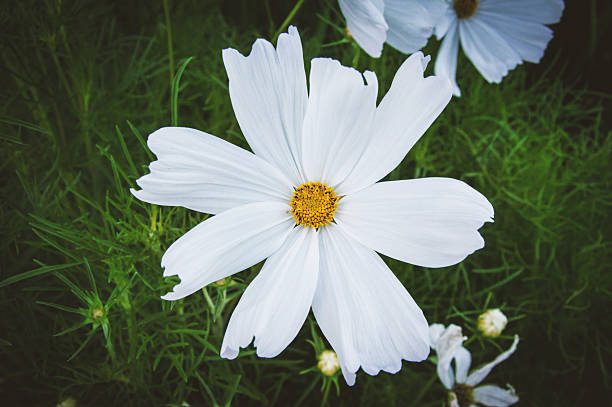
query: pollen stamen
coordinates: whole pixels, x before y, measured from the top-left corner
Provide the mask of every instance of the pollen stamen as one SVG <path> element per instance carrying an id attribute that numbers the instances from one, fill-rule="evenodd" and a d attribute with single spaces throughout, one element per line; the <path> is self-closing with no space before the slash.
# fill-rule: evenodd
<path id="1" fill-rule="evenodd" d="M 477 9 L 479 4 L 479 0 L 453 0 L 453 7 L 456 13 L 457 17 L 461 19 L 470 17 L 474 15 Z"/>
<path id="2" fill-rule="evenodd" d="M 309 182 L 303 184 L 296 188 L 290 200 L 291 211 L 297 225 L 316 228 L 327 225 L 334 220 L 334 213 L 338 206 L 339 197 L 337 197 L 332 188 L 320 182 Z"/>

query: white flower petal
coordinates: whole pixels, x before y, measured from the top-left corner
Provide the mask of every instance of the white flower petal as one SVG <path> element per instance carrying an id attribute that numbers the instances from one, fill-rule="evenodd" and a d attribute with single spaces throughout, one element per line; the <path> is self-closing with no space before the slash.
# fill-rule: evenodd
<path id="1" fill-rule="evenodd" d="M 458 97 L 461 96 L 461 92 L 457 84 L 456 79 L 457 61 L 458 55 L 459 41 L 458 24 L 456 20 L 453 20 L 447 30 L 438 52 L 434 68 L 435 75 L 446 77 L 451 83 L 454 95 Z"/>
<path id="2" fill-rule="evenodd" d="M 434 25 L 434 21 L 428 10 L 423 3 L 435 3 L 430 0 L 423 1 L 421 0 L 385 0 L 384 16 L 389 26 L 389 30 L 387 34 L 387 43 L 404 53 L 411 54 L 421 49 L 427 42 L 433 31 Z"/>
<path id="3" fill-rule="evenodd" d="M 376 58 L 380 57 L 385 40 L 388 27 L 383 16 L 384 5 L 382 0 L 339 0 L 339 4 L 342 12 L 346 20 L 348 29 L 350 33 L 361 48 L 372 57 Z"/>
<path id="4" fill-rule="evenodd" d="M 485 385 L 474 388 L 474 401 L 485 406 L 496 407 L 506 407 L 518 402 L 519 398 L 513 388 L 503 389 L 497 386 L 491 385 Z"/>
<path id="5" fill-rule="evenodd" d="M 225 211 L 206 220 L 189 231 L 172 244 L 162 257 L 161 265 L 165 268 L 164 276 L 178 275 L 182 281 L 162 298 L 168 300 L 177 300 L 193 293 L 206 285 L 252 266 L 271 255 L 280 247 L 295 224 L 288 210 L 288 203 L 268 202 L 260 202 L 245 205 Z"/>
<path id="6" fill-rule="evenodd" d="M 474 371 L 467 377 L 466 384 L 473 386 L 475 386 L 483 381 L 493 368 L 511 356 L 515 351 L 520 338 L 516 334 L 514 340 L 510 348 L 499 355 L 491 362 L 485 365 Z"/>
<path id="7" fill-rule="evenodd" d="M 443 1 L 427 1 L 430 5 L 428 8 L 434 20 L 435 26 L 435 35 L 438 40 L 442 39 L 446 35 L 452 23 L 457 23 L 458 19 L 451 2 Z"/>
<path id="8" fill-rule="evenodd" d="M 290 182 L 275 168 L 253 154 L 221 139 L 206 133 L 194 129 L 177 127 L 168 127 L 157 130 L 148 137 L 148 146 L 158 159 L 150 164 L 151 173 L 139 178 L 136 182 L 142 189 L 138 191 L 131 189 L 132 194 L 143 201 L 158 205 L 181 206 L 201 212 L 215 214 L 234 207 L 253 202 L 287 200 L 293 190 Z"/>
<path id="9" fill-rule="evenodd" d="M 317 233 L 313 228 L 295 227 L 284 243 L 265 263 L 260 272 L 247 288 L 231 316 L 220 352 L 222 357 L 232 359 L 237 356 L 240 347 L 245 348 L 255 338 L 254 344 L 260 357 L 274 357 L 284 350 L 297 335 L 309 312 L 317 283 L 319 264 L 319 253 Z"/>
<path id="10" fill-rule="evenodd" d="M 458 325 L 450 324 L 440 336 L 436 342 L 434 347 L 438 356 L 437 371 L 440 380 L 447 389 L 452 389 L 455 383 L 455 378 L 452 370 L 451 363 L 458 349 L 462 347 L 462 343 L 466 339 L 463 335 L 461 329 Z"/>
<path id="11" fill-rule="evenodd" d="M 485 79 L 491 83 L 499 83 L 508 72 L 522 62 L 521 57 L 496 30 L 489 26 L 485 17 L 481 15 L 477 11 L 475 15 L 469 19 L 461 19 L 459 22 L 459 33 L 462 47 L 466 55 Z"/>
<path id="12" fill-rule="evenodd" d="M 520 56 L 524 60 L 531 62 L 538 63 L 542 57 L 547 46 L 553 35 L 552 30 L 546 26 L 540 23 L 522 19 L 513 16 L 500 13 L 496 11 L 481 11 L 483 21 L 486 17 L 486 23 L 501 35 L 506 41 Z"/>
<path id="13" fill-rule="evenodd" d="M 310 92 L 307 112 L 304 120 L 303 155 L 303 168 L 308 180 L 324 182 L 333 187 L 345 179 L 365 149 L 370 138 L 370 130 L 376 109 L 376 101 L 378 86 L 375 74 L 367 70 L 364 74 L 368 84 L 364 85 L 363 76 L 355 69 L 343 66 L 336 60 L 325 58 L 314 58 L 312 62 L 310 76 Z"/>
<path id="14" fill-rule="evenodd" d="M 531 21 L 543 24 L 553 24 L 559 22 L 563 12 L 564 6 L 563 0 L 515 0 L 511 1 L 505 0 L 488 0 L 480 2 L 477 12 L 493 11 L 497 13 L 517 18 L 526 21 Z"/>
<path id="15" fill-rule="evenodd" d="M 493 207 L 484 196 L 464 182 L 450 178 L 424 178 L 418 179 L 384 182 L 378 183 L 340 200 L 338 209 L 335 214 L 335 221 L 343 230 L 366 246 L 386 255 L 405 262 L 426 267 L 444 267 L 458 263 L 474 251 L 484 247 L 484 240 L 477 231 L 484 223 L 492 221 Z"/>
<path id="16" fill-rule="evenodd" d="M 449 2 L 442 0 L 444 1 L 434 0 L 436 1 L 426 0 L 412 0 L 417 2 L 421 5 L 426 8 L 430 16 L 436 23 L 442 15 L 447 10 L 452 8 Z"/>
<path id="17" fill-rule="evenodd" d="M 350 386 L 355 383 L 355 373 L 361 366 L 366 373 L 374 376 L 381 370 L 394 373 L 401 369 L 401 360 L 418 361 L 424 360 L 429 352 L 428 324 L 422 312 L 400 282 L 377 254 L 344 234 L 341 229 L 332 223 L 320 229 L 320 268 L 319 279 L 312 306 L 315 317 L 322 331 L 337 354 L 345 379 Z"/>
<path id="18" fill-rule="evenodd" d="M 430 346 L 435 349 L 436 343 L 441 336 L 444 332 L 445 328 L 443 324 L 435 323 L 437 324 L 434 324 L 430 325 L 429 330 Z"/>
<path id="19" fill-rule="evenodd" d="M 460 383 L 464 383 L 467 379 L 467 374 L 471 365 L 471 355 L 469 351 L 462 346 L 456 350 L 454 355 L 456 376 L 456 382 Z"/>
<path id="20" fill-rule="evenodd" d="M 223 58 L 229 79 L 229 92 L 236 117 L 246 139 L 254 152 L 283 171 L 296 186 L 304 182 L 299 165 L 300 159 L 301 135 L 304 115 L 307 105 L 307 92 L 301 42 L 297 29 L 293 26 L 288 29 L 288 34 L 280 34 L 276 51 L 271 43 L 262 39 L 256 41 L 249 56 L 245 57 L 234 49 L 223 49 Z"/>
<path id="21" fill-rule="evenodd" d="M 371 129 L 372 134 L 370 142 L 360 159 L 351 173 L 339 188 L 338 192 L 344 195 L 356 191 L 374 183 L 382 178 L 394 169 L 442 111 L 450 100 L 452 91 L 449 82 L 446 78 L 433 76 L 424 78 L 423 73 L 430 57 L 424 57 L 420 51 L 407 58 L 399 69 L 395 76 L 389 91 L 385 96 L 376 110 L 374 123 Z"/>

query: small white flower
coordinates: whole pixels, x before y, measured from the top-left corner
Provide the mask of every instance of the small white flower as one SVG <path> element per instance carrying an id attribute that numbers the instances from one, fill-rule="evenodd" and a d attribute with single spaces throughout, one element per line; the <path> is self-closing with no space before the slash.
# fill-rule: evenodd
<path id="1" fill-rule="evenodd" d="M 420 50 L 427 42 L 434 30 L 434 22 L 432 15 L 438 16 L 440 5 L 435 5 L 436 1 L 428 0 L 339 0 L 339 4 L 346 21 L 348 30 L 360 47 L 371 56 L 376 58 L 380 57 L 385 42 L 404 53 L 410 54 Z"/>
<path id="2" fill-rule="evenodd" d="M 502 313 L 500 309 L 491 309 L 481 314 L 478 319 L 478 329 L 486 336 L 492 337 L 496 337 L 500 335 L 503 330 L 506 326 L 508 321 L 507 317 Z"/>
<path id="3" fill-rule="evenodd" d="M 505 407 L 517 403 L 519 399 L 514 389 L 510 386 L 506 389 L 493 385 L 483 385 L 476 387 L 486 378 L 493 368 L 508 358 L 515 352 L 519 339 L 517 334 L 510 348 L 499 355 L 491 362 L 473 371 L 468 375 L 471 364 L 471 354 L 462 344 L 465 339 L 461 332 L 461 328 L 455 325 L 449 325 L 445 330 L 442 324 L 433 324 L 430 328 L 430 338 L 432 346 L 438 355 L 437 372 L 441 382 L 449 391 L 449 405 L 457 407 L 469 407 L 477 404 L 494 407 Z M 455 360 L 455 367 L 454 372 L 450 363 Z"/>
<path id="4" fill-rule="evenodd" d="M 435 34 L 438 39 L 443 39 L 435 63 L 435 75 L 447 75 L 452 82 L 455 96 L 460 96 L 461 92 L 456 82 L 456 72 L 459 42 L 466 55 L 485 79 L 490 83 L 499 83 L 508 72 L 524 61 L 536 63 L 540 61 L 549 42 L 553 35 L 552 30 L 544 24 L 555 24 L 560 20 L 564 7 L 564 0 L 432 0 L 445 5 L 433 17 L 435 21 Z"/>
<path id="5" fill-rule="evenodd" d="M 428 324 L 422 312 L 376 251 L 402 261 L 426 267 L 442 267 L 455 264 L 485 244 L 477 229 L 493 218 L 493 209 L 487 198 L 463 182 L 448 178 L 428 178 L 377 183 L 397 166 L 450 100 L 452 91 L 447 78 L 422 76 L 428 60 L 420 52 L 407 59 L 399 69 L 385 98 L 376 106 L 378 87 L 375 73 L 367 71 L 364 75 L 329 58 L 315 58 L 311 64 L 309 93 L 307 87 L 300 39 L 296 27 L 289 27 L 289 33 L 280 35 L 276 50 L 268 41 L 257 39 L 248 58 L 231 48 L 222 52 L 229 79 L 229 92 L 237 120 L 254 154 L 211 135 L 189 128 L 161 128 L 148 137 L 148 146 L 159 159 L 150 164 L 151 173 L 136 180 L 142 189 L 131 193 L 145 202 L 163 205 L 178 205 L 202 212 L 215 214 L 175 241 L 161 258 L 165 276 L 179 275 L 181 282 L 162 298 L 172 300 L 183 298 L 214 282 L 267 259 L 257 277 L 249 285 L 232 314 L 221 348 L 221 357 L 232 359 L 253 340 L 260 357 L 275 357 L 294 339 L 312 307 L 316 321 L 336 353 L 346 382 L 352 385 L 359 367 L 372 376 L 382 370 L 394 373 L 400 370 L 402 359 L 413 361 L 425 360 L 429 352 Z"/>
<path id="6" fill-rule="evenodd" d="M 337 356 L 335 352 L 329 350 L 325 350 L 319 355 L 318 360 L 318 365 L 317 365 L 320 370 L 324 375 L 331 376 L 335 374 L 340 368 L 340 364 L 339 364 Z"/>

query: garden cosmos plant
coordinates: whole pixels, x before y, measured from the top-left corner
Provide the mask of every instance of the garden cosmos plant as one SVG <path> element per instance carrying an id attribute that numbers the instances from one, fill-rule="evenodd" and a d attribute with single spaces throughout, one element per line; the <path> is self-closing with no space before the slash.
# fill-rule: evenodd
<path id="1" fill-rule="evenodd" d="M 552 30 L 544 25 L 557 23 L 560 19 L 564 8 L 564 0 L 339 0 L 342 12 L 345 16 L 349 30 L 361 47 L 373 57 L 379 57 L 385 41 L 404 53 L 410 53 L 422 48 L 433 31 L 438 39 L 442 39 L 435 64 L 435 75 L 447 75 L 453 85 L 453 93 L 457 96 L 461 95 L 456 79 L 456 72 L 459 42 L 466 55 L 485 79 L 490 83 L 500 83 L 510 70 L 525 61 L 536 63 L 540 61 L 549 42 L 553 35 Z"/>
<path id="2" fill-rule="evenodd" d="M 508 358 L 515 352 L 519 339 L 517 334 L 510 348 L 499 355 L 491 362 L 473 371 L 468 375 L 471 364 L 471 354 L 462 344 L 465 339 L 459 326 L 452 324 L 445 328 L 443 324 L 431 324 L 430 329 L 430 339 L 432 348 L 436 350 L 438 358 L 437 371 L 440 381 L 449 391 L 449 401 L 450 407 L 473 407 L 478 406 L 505 407 L 517 403 L 519 399 L 511 385 L 507 390 L 494 385 L 483 385 L 476 387 L 486 378 L 493 368 Z M 454 373 L 451 365 L 452 360 L 456 361 Z"/>
<path id="3" fill-rule="evenodd" d="M 248 58 L 233 49 L 224 49 L 223 58 L 229 78 L 230 97 L 239 125 L 254 154 L 211 135 L 189 128 L 162 128 L 149 135 L 148 145 L 158 158 L 150 164 L 150 172 L 136 181 L 142 189 L 131 193 L 145 202 L 163 205 L 177 205 L 213 215 L 174 242 L 162 257 L 164 276 L 178 275 L 182 281 L 162 298 L 177 301 L 209 284 L 267 259 L 258 275 L 244 292 L 231 317 L 220 351 L 222 357 L 232 359 L 253 340 L 259 357 L 275 357 L 294 339 L 312 307 L 317 322 L 336 353 L 347 384 L 352 385 L 360 365 L 369 374 L 400 371 L 402 359 L 421 362 L 429 353 L 428 324 L 420 308 L 375 251 L 400 260 L 425 267 L 441 267 L 455 264 L 485 244 L 477 230 L 487 221 L 492 221 L 493 208 L 485 197 L 462 181 L 448 178 L 429 178 L 375 183 L 394 169 L 449 102 L 452 88 L 446 78 L 422 76 L 428 60 L 420 52 L 407 59 L 399 69 L 388 93 L 377 107 L 377 78 L 373 72 L 360 73 L 329 58 L 312 59 L 308 93 L 300 39 L 295 26 L 278 38 L 277 50 L 268 41 L 257 39 Z"/>

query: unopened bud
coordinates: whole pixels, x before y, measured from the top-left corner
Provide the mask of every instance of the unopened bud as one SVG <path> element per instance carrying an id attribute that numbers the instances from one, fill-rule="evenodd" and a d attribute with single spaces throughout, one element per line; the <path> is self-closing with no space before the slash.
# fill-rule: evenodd
<path id="1" fill-rule="evenodd" d="M 348 27 L 349 26 L 345 27 L 345 32 L 347 36 L 350 40 L 354 40 L 352 39 L 354 38 L 349 29 Z"/>
<path id="2" fill-rule="evenodd" d="M 327 376 L 331 376 L 335 374 L 340 368 L 336 353 L 334 351 L 324 350 L 318 357 L 319 361 L 318 363 L 318 367 L 321 371 L 321 372 Z"/>
<path id="3" fill-rule="evenodd" d="M 76 401 L 73 397 L 70 397 L 66 399 L 57 404 L 57 407 L 75 407 L 77 406 L 77 402 Z"/>
<path id="4" fill-rule="evenodd" d="M 96 320 L 104 316 L 104 310 L 101 308 L 94 308 L 91 313 L 92 319 L 95 320 Z"/>
<path id="5" fill-rule="evenodd" d="M 503 330 L 506 326 L 508 321 L 507 317 L 498 309 L 491 309 L 481 314 L 478 319 L 478 328 L 485 336 L 492 337 L 496 337 L 500 335 Z"/>
<path id="6" fill-rule="evenodd" d="M 225 286 L 229 284 L 231 280 L 231 277 L 226 277 L 218 280 L 214 283 L 216 287 L 221 287 Z"/>

